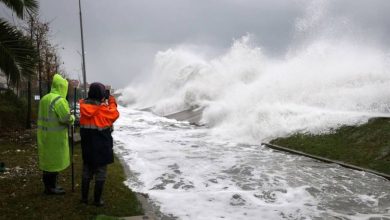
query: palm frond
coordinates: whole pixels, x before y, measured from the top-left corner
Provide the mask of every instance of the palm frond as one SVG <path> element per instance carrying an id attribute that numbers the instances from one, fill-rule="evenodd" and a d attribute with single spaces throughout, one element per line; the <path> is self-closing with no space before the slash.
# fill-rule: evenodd
<path id="1" fill-rule="evenodd" d="M 32 43 L 28 38 L 23 35 L 21 31 L 17 30 L 14 26 L 10 25 L 6 20 L 0 19 L 0 68 L 6 75 L 10 77 L 11 82 L 14 83 L 18 82 L 22 77 L 34 74 L 35 68 L 37 61 L 37 53 L 35 48 Z"/>
<path id="2" fill-rule="evenodd" d="M 38 1 L 36 0 L 23 0 L 24 2 L 25 9 L 28 13 L 32 14 L 36 14 L 38 13 L 39 5 Z"/>
<path id="3" fill-rule="evenodd" d="M 38 12 L 39 5 L 37 0 L 0 0 L 0 2 L 4 3 L 6 6 L 16 13 L 16 14 L 19 18 L 24 19 L 26 16 L 26 14 L 34 14 Z"/>

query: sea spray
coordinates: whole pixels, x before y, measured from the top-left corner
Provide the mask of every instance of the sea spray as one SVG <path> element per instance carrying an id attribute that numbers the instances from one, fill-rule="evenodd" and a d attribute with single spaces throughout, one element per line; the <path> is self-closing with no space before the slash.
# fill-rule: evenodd
<path id="1" fill-rule="evenodd" d="M 343 125 L 352 125 L 365 122 L 369 117 L 390 116 L 390 53 L 376 43 L 371 33 L 364 33 L 349 17 L 330 14 L 333 1 L 321 0 L 303 4 L 306 9 L 304 15 L 295 21 L 295 36 L 285 54 L 277 57 L 264 53 L 260 46 L 251 41 L 255 37 L 248 34 L 234 41 L 230 49 L 220 55 L 209 57 L 190 47 L 181 46 L 157 53 L 151 78 L 145 83 L 130 86 L 122 91 L 121 103 L 140 109 L 150 107 L 157 115 L 165 115 L 191 108 L 204 107 L 203 122 L 207 123 L 215 134 L 234 138 L 244 142 L 257 142 L 298 132 L 322 133 Z"/>
<path id="2" fill-rule="evenodd" d="M 325 40 L 318 40 L 295 52 L 290 51 L 285 57 L 279 59 L 266 57 L 260 48 L 253 45 L 248 35 L 236 41 L 227 53 L 210 60 L 182 48 L 158 53 L 155 60 L 154 77 L 146 84 L 125 89 L 121 100 L 130 103 L 135 102 L 134 106 L 140 108 L 153 106 L 153 112 L 163 115 L 198 106 L 206 107 L 204 112 L 203 121 L 213 127 L 215 132 L 236 137 L 243 141 L 253 141 L 291 134 L 293 132 L 323 132 L 342 125 L 361 123 L 378 114 L 389 114 L 390 90 L 389 58 L 387 54 L 376 48 L 347 41 Z"/>

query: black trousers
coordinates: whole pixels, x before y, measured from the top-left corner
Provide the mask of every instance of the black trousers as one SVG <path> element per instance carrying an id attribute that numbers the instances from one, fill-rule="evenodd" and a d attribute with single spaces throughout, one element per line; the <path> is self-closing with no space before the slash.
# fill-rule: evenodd
<path id="1" fill-rule="evenodd" d="M 83 164 L 83 179 L 90 181 L 91 180 L 95 177 L 95 181 L 105 181 L 107 174 L 107 165 L 102 166 L 98 167 L 91 167 L 86 164 Z"/>
<path id="2" fill-rule="evenodd" d="M 51 189 L 56 188 L 57 184 L 57 179 L 59 172 L 53 172 L 43 171 L 42 178 L 45 188 L 46 189 Z"/>

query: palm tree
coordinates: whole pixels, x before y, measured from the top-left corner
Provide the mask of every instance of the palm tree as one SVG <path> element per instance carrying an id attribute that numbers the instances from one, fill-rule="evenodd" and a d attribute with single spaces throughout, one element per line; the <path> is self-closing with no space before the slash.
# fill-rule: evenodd
<path id="1" fill-rule="evenodd" d="M 4 19 L 0 17 L 0 69 L 10 80 L 11 84 L 16 84 L 24 76 L 29 76 L 33 74 L 36 65 L 37 57 L 37 53 L 32 41 L 19 30 Z M 26 18 L 27 14 L 33 14 L 38 12 L 38 2 L 35 0 L 0 0 L 0 2 L 4 4 L 16 14 L 21 19 Z"/>

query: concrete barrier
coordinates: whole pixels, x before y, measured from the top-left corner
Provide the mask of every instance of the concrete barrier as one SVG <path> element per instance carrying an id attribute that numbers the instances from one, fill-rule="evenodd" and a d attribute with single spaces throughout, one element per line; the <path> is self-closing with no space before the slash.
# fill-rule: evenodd
<path id="1" fill-rule="evenodd" d="M 163 116 L 171 119 L 175 119 L 179 121 L 187 121 L 191 124 L 198 125 L 198 126 L 203 125 L 201 122 L 203 112 L 204 108 L 198 108 L 194 109 L 190 109 L 167 115 Z"/>

